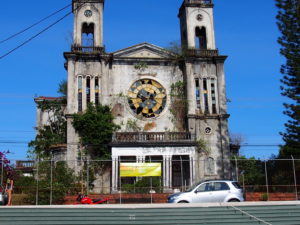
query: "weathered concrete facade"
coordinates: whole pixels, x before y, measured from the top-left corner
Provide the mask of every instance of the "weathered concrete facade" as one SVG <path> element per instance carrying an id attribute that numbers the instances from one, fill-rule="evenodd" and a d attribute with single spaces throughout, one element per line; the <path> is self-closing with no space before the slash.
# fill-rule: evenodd
<path id="1" fill-rule="evenodd" d="M 189 185 L 200 179 L 207 178 L 229 178 L 229 140 L 227 119 L 226 94 L 224 68 L 225 56 L 220 56 L 216 47 L 214 29 L 213 7 L 212 0 L 184 0 L 178 15 L 181 26 L 182 53 L 176 54 L 154 45 L 147 43 L 143 43 L 110 53 L 106 53 L 103 47 L 103 18 L 104 0 L 73 0 L 74 22 L 74 43 L 71 51 L 64 53 L 68 75 L 68 88 L 66 113 L 68 116 L 67 153 L 66 157 L 72 167 L 76 168 L 79 150 L 79 138 L 72 125 L 72 114 L 85 111 L 88 103 L 110 105 L 117 124 L 121 125 L 121 130 L 115 134 L 112 143 L 112 171 L 110 184 L 113 190 L 117 190 L 119 181 L 118 168 L 120 157 L 134 156 L 137 162 L 144 162 L 148 156 L 161 156 L 163 171 L 163 184 L 167 191 L 175 185 L 172 180 L 175 176 L 172 171 L 172 161 L 178 157 L 188 157 L 188 166 L 187 181 Z M 172 87 L 182 84 L 186 101 L 177 102 L 172 93 Z M 177 113 L 180 103 L 183 108 L 184 115 Z M 178 127 L 178 121 L 182 121 L 182 126 Z"/>

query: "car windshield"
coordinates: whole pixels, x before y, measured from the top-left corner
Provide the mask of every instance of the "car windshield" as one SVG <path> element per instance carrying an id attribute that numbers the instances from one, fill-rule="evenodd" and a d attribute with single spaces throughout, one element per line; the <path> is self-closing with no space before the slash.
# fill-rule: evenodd
<path id="1" fill-rule="evenodd" d="M 185 191 L 185 192 L 189 192 L 196 188 L 200 183 L 201 183 L 203 182 L 199 182 L 194 184 L 192 186 L 186 190 Z"/>
<path id="2" fill-rule="evenodd" d="M 231 183 L 235 186 L 234 187 L 238 189 L 242 189 L 242 188 L 239 183 L 235 182 L 233 182 Z"/>

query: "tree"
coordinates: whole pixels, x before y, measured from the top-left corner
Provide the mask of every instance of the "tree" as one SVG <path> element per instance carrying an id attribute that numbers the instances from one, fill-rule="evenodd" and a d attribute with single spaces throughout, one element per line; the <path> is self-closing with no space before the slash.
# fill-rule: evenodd
<path id="1" fill-rule="evenodd" d="M 282 86 L 281 84 L 282 95 L 289 98 L 289 102 L 284 104 L 285 109 L 284 114 L 288 116 L 289 120 L 285 123 L 286 131 L 281 133 L 285 144 L 281 147 L 279 157 L 284 158 L 290 158 L 292 154 L 296 158 L 300 158 L 300 86 L 300 4 L 299 0 L 276 0 L 276 6 L 278 7 L 277 22 L 281 35 L 278 39 L 278 42 L 281 46 L 280 54 L 284 56 L 286 60 L 285 64 L 281 66 L 281 72 L 283 76 L 281 80 Z"/>
<path id="2" fill-rule="evenodd" d="M 67 194 L 77 194 L 80 190 L 80 185 L 78 180 L 79 178 L 74 175 L 74 171 L 68 167 L 66 162 L 62 162 L 40 161 L 38 167 L 38 174 L 35 175 L 35 177 L 27 177 L 21 176 L 16 182 L 16 186 L 22 187 L 23 192 L 27 195 L 24 201 L 28 204 L 35 204 L 38 196 L 38 205 L 49 205 L 50 203 L 55 204 L 60 204 L 64 202 L 64 199 Z"/>
<path id="3" fill-rule="evenodd" d="M 235 158 L 237 159 L 237 165 L 235 164 L 235 160 L 232 160 L 233 165 L 232 166 L 233 168 L 238 167 L 238 177 L 240 182 L 246 185 L 249 185 L 259 187 L 259 185 L 263 185 L 264 183 L 264 175 L 263 162 L 259 160 L 257 160 L 253 157 L 249 158 L 247 158 L 244 156 L 239 156 Z"/>
<path id="4" fill-rule="evenodd" d="M 66 118 L 64 114 L 65 103 L 65 99 L 64 98 L 60 99 L 50 101 L 46 100 L 38 103 L 38 108 L 40 108 L 43 112 L 47 113 L 48 119 L 47 124 L 41 127 L 37 128 L 38 133 L 33 141 L 28 144 L 29 148 L 28 152 L 30 156 L 34 155 L 43 158 L 49 158 L 50 154 L 50 147 L 54 145 L 60 144 L 64 144 L 68 141 L 66 140 L 67 134 L 67 125 Z"/>
<path id="5" fill-rule="evenodd" d="M 67 82 L 66 80 L 62 80 L 59 84 L 59 86 L 57 92 L 58 93 L 62 95 L 64 97 L 68 96 L 67 95 Z"/>
<path id="6" fill-rule="evenodd" d="M 0 168 L 2 171 L 2 167 L 4 171 L 9 170 L 13 169 L 12 168 L 10 160 L 8 159 L 6 155 L 10 153 L 9 151 L 3 151 L 1 152 L 0 150 Z"/>
<path id="7" fill-rule="evenodd" d="M 11 165 L 11 161 L 7 158 L 7 154 L 11 153 L 10 152 L 9 150 L 7 151 L 0 151 L 0 178 L 1 176 L 0 183 L 0 188 L 1 190 L 1 185 L 3 185 L 3 182 L 6 178 L 6 172 L 9 171 L 13 171 L 13 166 Z"/>
<path id="8" fill-rule="evenodd" d="M 110 158 L 109 146 L 107 145 L 111 142 L 113 133 L 115 131 L 120 127 L 113 123 L 113 117 L 109 106 L 106 106 L 89 104 L 85 113 L 81 114 L 82 113 L 74 114 L 73 117 L 73 125 L 77 133 L 79 134 L 81 143 L 85 148 L 87 154 L 91 156 L 94 159 L 105 159 Z"/>

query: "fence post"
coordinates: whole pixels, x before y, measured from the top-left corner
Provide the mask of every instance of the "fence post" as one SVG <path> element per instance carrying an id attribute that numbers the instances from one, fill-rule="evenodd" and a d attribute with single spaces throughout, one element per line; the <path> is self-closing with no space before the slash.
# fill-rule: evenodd
<path id="1" fill-rule="evenodd" d="M 298 200 L 298 196 L 297 185 L 297 180 L 295 166 L 295 160 L 293 156 L 291 155 L 292 160 L 293 164 L 294 179 L 295 186 L 296 200 Z"/>
<path id="2" fill-rule="evenodd" d="M 37 167 L 36 182 L 36 205 L 38 205 L 38 199 L 39 195 L 38 197 L 39 187 L 39 158 L 36 159 L 37 163 L 36 161 Z"/>
<path id="3" fill-rule="evenodd" d="M 185 191 L 183 189 L 183 184 L 184 186 L 183 182 L 184 178 L 183 180 L 183 167 L 182 156 L 180 156 L 180 160 L 181 170 L 181 191 Z"/>
<path id="4" fill-rule="evenodd" d="M 153 202 L 152 189 L 153 189 L 152 186 L 153 186 L 152 183 L 152 177 L 150 177 L 150 191 L 151 205 Z M 151 156 L 149 156 L 150 162 L 151 164 L 152 160 L 151 162 Z"/>
<path id="5" fill-rule="evenodd" d="M 52 201 L 53 195 L 52 191 L 53 187 L 53 170 L 52 165 L 53 167 L 52 162 L 53 162 L 52 159 L 53 158 L 51 153 L 50 164 L 50 168 L 51 166 L 50 171 L 50 205 L 52 205 Z"/>
<path id="6" fill-rule="evenodd" d="M 89 192 L 89 161 L 87 158 L 86 163 L 86 168 L 87 178 L 86 183 L 87 181 L 86 188 L 86 192 L 88 196 Z"/>
<path id="7" fill-rule="evenodd" d="M 266 160 L 264 161 L 265 167 L 265 173 L 266 181 L 267 195 L 267 199 L 269 202 L 269 192 L 268 181 L 267 166 L 267 161 Z"/>
<path id="8" fill-rule="evenodd" d="M 236 156 L 234 156 L 236 169 L 236 181 L 239 182 L 238 169 L 238 162 Z"/>
<path id="9" fill-rule="evenodd" d="M 1 188 L 3 186 L 3 182 L 4 170 L 4 158 L 2 155 L 1 162 Z"/>
<path id="10" fill-rule="evenodd" d="M 122 190 L 121 179 L 121 175 L 119 171 L 120 171 L 120 165 L 121 161 L 120 160 L 120 156 L 118 157 L 119 169 L 118 173 L 119 175 L 119 182 L 120 192 L 119 190 L 120 195 L 120 199 L 119 203 L 122 204 Z"/>

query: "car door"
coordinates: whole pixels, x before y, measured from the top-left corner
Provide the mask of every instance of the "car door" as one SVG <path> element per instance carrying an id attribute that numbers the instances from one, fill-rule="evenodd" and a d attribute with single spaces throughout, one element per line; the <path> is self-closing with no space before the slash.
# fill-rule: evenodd
<path id="1" fill-rule="evenodd" d="M 213 197 L 213 201 L 216 202 L 224 202 L 225 198 L 230 194 L 230 188 L 226 182 L 214 182 L 213 187 L 214 185 Z"/>
<path id="2" fill-rule="evenodd" d="M 194 191 L 192 199 L 192 203 L 197 203 L 212 202 L 214 201 L 213 197 L 212 184 L 211 182 L 206 182 L 208 183 L 203 183 L 199 185 L 195 191 Z"/>

